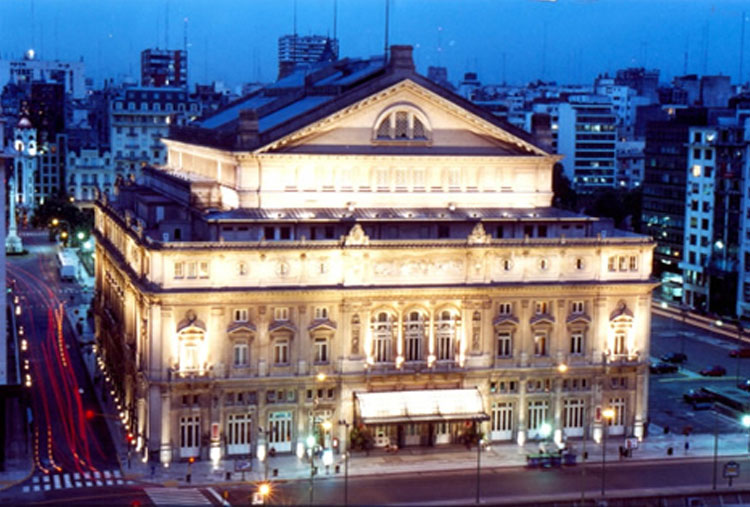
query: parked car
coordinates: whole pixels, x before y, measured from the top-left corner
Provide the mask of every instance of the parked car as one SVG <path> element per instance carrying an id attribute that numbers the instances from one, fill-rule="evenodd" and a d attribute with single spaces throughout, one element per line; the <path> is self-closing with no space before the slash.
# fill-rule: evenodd
<path id="1" fill-rule="evenodd" d="M 738 381 L 737 387 L 742 390 L 749 391 L 750 391 L 750 378 L 748 379 L 744 379 L 739 382 Z"/>
<path id="2" fill-rule="evenodd" d="M 684 362 L 688 359 L 686 354 L 679 352 L 672 352 L 662 356 L 661 359 L 662 361 L 670 363 L 678 363 L 680 364 Z"/>
<path id="3" fill-rule="evenodd" d="M 715 377 L 724 376 L 726 373 L 726 368 L 720 365 L 713 365 L 715 366 L 705 368 L 700 371 L 700 375 L 705 376 L 711 376 Z"/>
<path id="4" fill-rule="evenodd" d="M 713 396 L 700 389 L 692 389 L 683 395 L 684 401 L 690 404 L 694 410 L 699 410 L 710 409 L 712 406 L 714 401 Z"/>
<path id="5" fill-rule="evenodd" d="M 746 358 L 750 357 L 750 347 L 741 347 L 743 348 L 734 349 L 730 350 L 729 355 L 729 356 L 734 358 L 738 357 L 742 358 Z"/>
<path id="6" fill-rule="evenodd" d="M 678 365 L 669 363 L 661 361 L 655 364 L 651 364 L 650 368 L 650 372 L 654 374 L 673 373 L 678 371 Z"/>

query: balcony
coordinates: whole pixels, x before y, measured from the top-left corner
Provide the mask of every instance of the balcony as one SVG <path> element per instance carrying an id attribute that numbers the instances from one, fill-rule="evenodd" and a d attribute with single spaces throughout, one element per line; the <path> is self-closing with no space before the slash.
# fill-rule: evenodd
<path id="1" fill-rule="evenodd" d="M 182 369 L 178 366 L 175 366 L 168 368 L 167 373 L 168 374 L 167 379 L 169 383 L 186 383 L 209 380 L 215 378 L 212 366 L 205 364 L 200 368 L 192 369 Z"/>

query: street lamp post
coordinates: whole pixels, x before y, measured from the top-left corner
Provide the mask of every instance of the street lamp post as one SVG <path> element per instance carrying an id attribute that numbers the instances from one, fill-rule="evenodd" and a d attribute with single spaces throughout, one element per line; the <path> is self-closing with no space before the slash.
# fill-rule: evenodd
<path id="1" fill-rule="evenodd" d="M 603 418 L 602 439 L 602 471 L 601 494 L 603 498 L 605 496 L 606 478 L 606 448 L 608 428 L 607 429 L 609 422 L 615 417 L 615 412 L 612 408 L 608 408 L 602 411 Z"/>
<path id="2" fill-rule="evenodd" d="M 480 480 L 481 476 L 480 472 L 481 468 L 481 454 L 482 440 L 477 432 L 477 459 L 476 482 L 476 503 L 479 504 L 480 502 Z"/>
<path id="3" fill-rule="evenodd" d="M 741 422 L 744 428 L 748 430 L 748 452 L 750 455 L 750 415 L 746 414 L 742 416 Z"/>
<path id="4" fill-rule="evenodd" d="M 310 476 L 309 499 L 309 505 L 312 506 L 314 502 L 314 482 L 315 468 L 314 464 L 315 460 L 315 437 L 311 435 L 307 439 L 308 449 L 310 456 Z"/>
<path id="5" fill-rule="evenodd" d="M 713 464 L 713 471 L 712 490 L 716 490 L 717 486 L 717 480 L 718 458 L 718 419 L 719 415 L 714 405 L 714 441 Z"/>
<path id="6" fill-rule="evenodd" d="M 339 425 L 343 425 L 346 429 L 345 440 L 345 448 L 344 459 L 345 463 L 344 472 L 344 477 L 345 481 L 344 486 L 344 506 L 348 506 L 348 474 L 349 452 L 349 429 L 350 423 L 345 419 L 339 420 Z"/>

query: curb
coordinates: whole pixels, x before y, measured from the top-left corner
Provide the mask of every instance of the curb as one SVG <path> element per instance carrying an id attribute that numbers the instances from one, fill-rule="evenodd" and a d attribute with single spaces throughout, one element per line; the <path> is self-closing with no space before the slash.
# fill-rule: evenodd
<path id="1" fill-rule="evenodd" d="M 16 481 L 12 481 L 8 484 L 0 488 L 0 492 L 3 492 L 9 489 L 19 485 L 31 478 L 34 472 L 34 465 L 32 461 L 28 472 L 26 476 Z"/>

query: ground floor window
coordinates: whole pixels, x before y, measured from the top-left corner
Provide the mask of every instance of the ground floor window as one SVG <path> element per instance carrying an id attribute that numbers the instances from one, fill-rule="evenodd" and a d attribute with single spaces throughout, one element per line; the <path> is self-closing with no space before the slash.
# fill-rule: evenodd
<path id="1" fill-rule="evenodd" d="M 528 404 L 527 418 L 528 424 L 528 434 L 529 438 L 534 438 L 538 436 L 542 426 L 548 419 L 548 411 L 549 405 L 547 400 L 538 400 L 536 401 L 530 401 Z"/>
<path id="2" fill-rule="evenodd" d="M 513 407 L 511 402 L 497 402 L 492 404 L 491 428 L 491 432 L 490 436 L 492 440 L 508 440 L 512 438 L 513 422 Z"/>
<path id="3" fill-rule="evenodd" d="M 563 423 L 564 431 L 567 436 L 583 436 L 583 433 L 585 421 L 585 405 L 583 399 L 566 399 L 564 402 L 563 417 Z"/>
<path id="4" fill-rule="evenodd" d="M 626 402 L 625 398 L 611 398 L 608 408 L 614 409 L 614 417 L 608 421 L 609 425 L 609 434 L 615 435 L 624 434 L 625 429 Z"/>
<path id="5" fill-rule="evenodd" d="M 180 418 L 180 457 L 197 457 L 200 453 L 200 416 L 186 416 Z"/>
<path id="6" fill-rule="evenodd" d="M 226 432 L 227 454 L 250 454 L 251 450 L 251 438 L 252 434 L 251 429 L 251 414 L 229 414 L 227 417 Z"/>
<path id="7" fill-rule="evenodd" d="M 271 412 L 269 415 L 269 436 L 268 434 L 269 449 L 273 448 L 278 452 L 290 452 L 292 443 L 292 412 L 287 411 L 281 412 Z"/>

